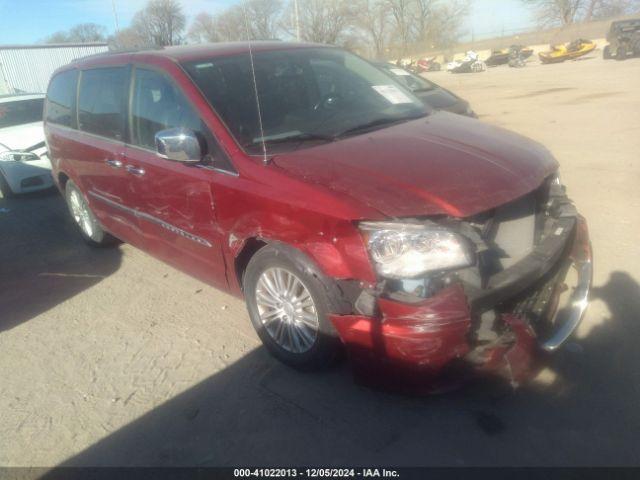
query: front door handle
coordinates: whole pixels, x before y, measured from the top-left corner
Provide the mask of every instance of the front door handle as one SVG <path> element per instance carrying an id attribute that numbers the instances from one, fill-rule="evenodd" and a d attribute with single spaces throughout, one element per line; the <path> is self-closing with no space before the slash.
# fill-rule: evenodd
<path id="1" fill-rule="evenodd" d="M 128 165 L 125 167 L 127 172 L 137 176 L 142 176 L 145 174 L 145 170 L 143 168 L 134 166 L 132 165 Z"/>
<path id="2" fill-rule="evenodd" d="M 118 168 L 122 167 L 122 163 L 120 160 L 112 159 L 108 159 L 104 162 L 108 165 L 113 168 Z"/>

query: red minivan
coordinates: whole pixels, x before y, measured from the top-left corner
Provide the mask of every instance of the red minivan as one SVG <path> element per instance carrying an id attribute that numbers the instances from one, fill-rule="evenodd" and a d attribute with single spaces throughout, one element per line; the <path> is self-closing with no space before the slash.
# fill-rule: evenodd
<path id="1" fill-rule="evenodd" d="M 515 383 L 529 375 L 541 352 L 555 350 L 575 330 L 585 311 L 592 270 L 590 245 L 585 222 L 568 199 L 558 177 L 558 164 L 548 150 L 531 140 L 473 119 L 431 110 L 403 86 L 357 55 L 329 46 L 280 42 L 256 42 L 190 46 L 88 57 L 57 70 L 50 81 L 45 108 L 45 130 L 56 182 L 84 239 L 97 247 L 123 240 L 220 289 L 245 298 L 252 323 L 265 346 L 281 361 L 301 369 L 327 365 L 345 348 L 356 365 L 382 373 L 388 368 L 420 373 L 424 379 L 436 379 L 455 365 L 478 371 L 504 373 Z"/>

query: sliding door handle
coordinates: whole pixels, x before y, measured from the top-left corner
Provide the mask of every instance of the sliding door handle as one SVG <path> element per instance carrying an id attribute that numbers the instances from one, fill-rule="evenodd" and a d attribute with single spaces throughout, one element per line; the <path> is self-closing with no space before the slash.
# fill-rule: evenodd
<path id="1" fill-rule="evenodd" d="M 113 168 L 118 168 L 122 167 L 122 163 L 120 160 L 112 159 L 108 159 L 104 161 L 107 165 Z"/>
<path id="2" fill-rule="evenodd" d="M 132 165 L 127 165 L 125 168 L 128 173 L 138 176 L 142 176 L 145 174 L 145 170 L 143 168 L 134 166 Z"/>

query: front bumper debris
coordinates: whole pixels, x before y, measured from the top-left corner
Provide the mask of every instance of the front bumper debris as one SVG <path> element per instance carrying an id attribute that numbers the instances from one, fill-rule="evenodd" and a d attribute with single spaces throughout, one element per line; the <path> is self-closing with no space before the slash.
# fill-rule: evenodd
<path id="1" fill-rule="evenodd" d="M 416 385 L 435 381 L 451 371 L 463 370 L 495 374 L 505 377 L 513 384 L 522 383 L 535 373 L 545 352 L 556 350 L 579 325 L 588 304 L 588 294 L 592 279 L 592 255 L 586 222 L 582 217 L 576 215 L 572 238 L 560 255 L 547 258 L 548 270 L 537 269 L 538 276 L 527 276 L 528 284 L 518 281 L 504 283 L 510 298 L 505 298 L 504 291 L 494 290 L 488 297 L 497 298 L 498 304 L 487 307 L 485 296 L 479 303 L 475 292 L 466 291 L 463 282 L 451 284 L 430 297 L 416 303 L 405 303 L 387 298 L 377 298 L 377 315 L 332 315 L 331 320 L 348 350 L 357 372 L 366 373 L 369 378 L 375 377 L 376 383 L 385 383 L 383 376 L 390 375 L 394 383 L 408 380 Z M 477 333 L 480 313 L 490 307 L 496 316 L 493 338 L 481 338 Z M 564 281 L 572 269 L 577 275 L 577 284 L 571 293 Z M 523 310 L 522 305 L 532 305 L 521 298 L 533 298 L 537 311 Z M 563 305 L 560 297 L 568 297 Z"/>
<path id="2" fill-rule="evenodd" d="M 569 304 L 563 309 L 557 308 L 551 323 L 558 326 L 557 332 L 542 343 L 542 348 L 547 351 L 554 351 L 564 343 L 578 326 L 582 319 L 588 305 L 588 297 L 592 282 L 593 271 L 592 252 L 588 239 L 587 224 L 581 218 L 577 225 L 577 240 L 573 247 L 569 257 L 570 266 L 576 270 L 578 279 L 574 292 L 570 295 Z"/>

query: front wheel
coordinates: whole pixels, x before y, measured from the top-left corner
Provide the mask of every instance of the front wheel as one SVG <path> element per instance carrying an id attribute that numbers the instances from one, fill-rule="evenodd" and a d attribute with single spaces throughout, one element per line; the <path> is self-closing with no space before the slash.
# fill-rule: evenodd
<path id="1" fill-rule="evenodd" d="M 100 247 L 114 244 L 116 239 L 104 231 L 96 218 L 84 196 L 80 190 L 73 181 L 68 180 L 65 186 L 65 198 L 71 215 L 85 242 L 92 246 Z"/>
<path id="2" fill-rule="evenodd" d="M 277 245 L 267 246 L 258 251 L 251 259 L 244 274 L 243 283 L 245 297 L 252 324 L 266 348 L 277 358 L 287 365 L 304 370 L 313 370 L 329 366 L 338 357 L 340 343 L 336 332 L 329 318 L 330 302 L 327 289 L 318 276 L 312 273 L 317 271 L 316 267 L 302 254 L 289 247 Z"/>

